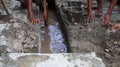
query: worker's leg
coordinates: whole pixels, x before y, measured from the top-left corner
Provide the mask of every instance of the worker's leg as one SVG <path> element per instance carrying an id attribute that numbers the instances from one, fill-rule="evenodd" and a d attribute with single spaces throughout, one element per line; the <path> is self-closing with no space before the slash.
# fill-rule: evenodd
<path id="1" fill-rule="evenodd" d="M 102 13 L 103 8 L 102 5 L 102 0 L 97 0 L 98 10 L 97 8 L 96 14 L 101 15 Z"/>
<path id="2" fill-rule="evenodd" d="M 93 0 L 87 0 L 88 2 L 88 13 L 86 18 L 85 19 L 85 23 L 86 23 L 91 19 L 95 19 L 93 18 L 92 9 L 92 4 Z"/>
<path id="3" fill-rule="evenodd" d="M 40 22 L 38 18 L 37 20 L 34 16 L 32 4 L 32 0 L 26 0 L 27 4 L 26 2 L 27 6 L 28 14 L 29 18 L 32 23 L 39 23 Z"/>
<path id="4" fill-rule="evenodd" d="M 43 12 L 43 17 L 46 25 L 48 25 L 48 5 L 46 1 L 47 0 L 41 0 L 42 4 Z"/>

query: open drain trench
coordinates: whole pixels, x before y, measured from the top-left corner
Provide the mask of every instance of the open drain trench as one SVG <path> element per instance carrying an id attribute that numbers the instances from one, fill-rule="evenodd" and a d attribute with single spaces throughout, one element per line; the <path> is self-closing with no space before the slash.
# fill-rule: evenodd
<path id="1" fill-rule="evenodd" d="M 53 5 L 52 9 L 50 8 L 48 12 L 49 12 L 49 26 L 47 27 L 44 26 L 44 22 L 42 22 L 38 25 L 33 25 L 30 23 L 26 23 L 29 22 L 27 17 L 26 19 L 27 13 L 28 12 L 24 10 L 20 10 L 20 4 L 18 1 L 12 0 L 8 0 L 9 2 L 8 4 L 12 14 L 13 19 L 8 22 L 10 23 L 6 23 L 2 22 L 0 25 L 0 44 L 2 47 L 0 46 L 0 53 L 8 53 L 6 52 L 7 50 L 9 54 L 11 52 L 15 52 L 22 53 L 20 52 L 27 53 L 70 53 L 88 53 L 93 52 L 97 53 L 97 55 L 103 59 L 104 63 L 108 65 L 112 65 L 111 63 L 119 64 L 120 58 L 120 36 L 118 35 L 120 32 L 113 33 L 112 34 L 110 30 L 105 28 L 101 26 L 101 22 L 100 19 L 95 17 L 95 21 L 92 21 L 86 25 L 84 24 L 84 20 L 86 13 L 85 8 L 86 10 L 86 1 L 84 0 L 79 0 L 75 1 L 71 0 L 56 0 L 53 2 L 49 4 L 49 6 Z M 112 22 L 120 20 L 119 19 L 120 15 L 112 14 Z M 107 9 L 105 7 L 103 12 L 105 13 Z M 116 10 L 114 11 L 118 11 L 118 7 L 115 7 Z M 38 7 L 34 6 L 34 10 L 35 9 Z M 2 30 L 3 27 L 6 30 Z M 7 44 L 7 48 L 6 46 L 5 44 Z M 112 13 L 117 13 L 115 12 L 114 12 Z"/>
<path id="2" fill-rule="evenodd" d="M 41 34 L 41 39 L 42 37 L 41 41 L 42 45 L 41 46 L 41 52 L 44 53 L 66 53 L 67 51 L 67 45 L 64 38 L 63 34 L 60 28 L 61 27 L 59 23 L 61 23 L 58 19 L 56 15 L 55 8 L 55 2 L 53 1 L 54 2 L 49 2 L 53 5 L 47 4 L 50 6 L 48 11 L 49 13 L 49 23 L 48 27 L 45 27 L 44 23 L 45 24 L 44 22 L 40 23 L 41 32 L 40 30 Z"/>
<path id="3" fill-rule="evenodd" d="M 57 3 L 55 2 L 52 3 L 50 4 L 54 4 L 53 6 L 52 8 L 54 9 L 48 11 L 50 15 L 49 16 L 50 21 L 49 19 L 50 26 L 49 24 L 48 28 L 45 28 L 44 26 L 44 22 L 42 23 L 44 28 L 41 28 L 45 30 L 43 31 L 42 29 L 41 31 L 43 35 L 40 36 L 43 38 L 43 39 L 41 47 L 42 47 L 41 50 L 42 48 L 42 53 L 49 53 L 51 51 L 53 53 L 62 53 L 71 52 L 70 49 L 71 49 L 70 44 L 69 46 L 70 40 L 69 42 L 67 41 L 69 37 L 66 36 L 69 36 L 65 34 L 69 33 L 70 35 L 71 31 L 70 33 L 67 31 L 66 30 L 68 29 L 64 28 L 67 26 L 68 28 L 69 26 L 73 27 L 72 30 L 76 24 L 77 26 L 78 27 L 74 29 L 76 30 L 72 31 L 73 32 L 75 33 L 75 37 L 74 38 L 77 38 L 79 41 L 79 33 L 77 32 L 78 30 L 77 28 L 79 28 L 79 23 L 78 25 L 79 20 L 81 22 L 83 22 L 84 16 L 84 14 L 82 16 L 83 11 L 84 12 L 84 8 L 81 7 L 83 6 L 81 2 L 69 2 L 69 6 L 71 7 L 63 7 L 62 11 L 60 12 L 64 12 L 68 14 L 58 13 L 60 11 L 55 8 L 59 6 L 57 5 L 54 5 Z M 78 42 L 73 45 L 77 45 L 80 43 Z M 70 12 L 73 15 L 69 16 Z M 61 15 L 65 17 L 60 18 Z M 50 6 L 52 5 L 47 4 Z M 60 20 L 65 19 L 62 21 Z M 62 14 L 60 15 L 57 14 Z M 69 18 L 69 22 L 68 20 Z M 72 38 L 74 37 L 70 37 Z M 74 22 L 76 23 L 73 23 Z"/>
<path id="4" fill-rule="evenodd" d="M 54 18 L 50 16 L 49 20 L 50 19 L 52 19 L 50 22 L 49 26 L 47 27 L 44 26 L 45 23 L 43 21 L 40 25 L 41 29 L 40 33 L 41 31 L 41 39 L 42 37 L 41 41 L 42 45 L 41 44 L 41 49 L 42 51 L 40 52 L 45 53 L 66 53 L 67 51 L 67 49 L 65 41 L 62 33 L 59 26 L 59 23 L 57 22 L 60 22 L 55 19 L 57 17 L 53 15 L 56 14 L 54 13 L 55 12 L 53 11 L 48 11 L 51 12 L 50 14 L 51 14 L 55 17 Z M 55 14 L 53 14 L 52 13 L 53 13 Z"/>

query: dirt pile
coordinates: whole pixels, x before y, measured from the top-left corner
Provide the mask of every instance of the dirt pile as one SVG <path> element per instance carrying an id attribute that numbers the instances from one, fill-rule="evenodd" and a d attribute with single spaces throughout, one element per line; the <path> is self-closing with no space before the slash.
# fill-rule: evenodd
<path id="1" fill-rule="evenodd" d="M 73 7 L 68 5 L 68 1 L 59 2 L 59 0 L 57 0 L 56 3 L 57 8 L 56 6 L 56 8 L 60 11 L 57 11 L 60 13 L 57 13 L 61 16 L 60 18 L 62 19 L 63 23 L 61 23 L 62 27 L 61 28 L 67 33 L 63 35 L 67 36 L 66 37 L 67 41 L 69 44 L 68 46 L 70 47 L 70 52 L 75 53 L 81 53 L 85 52 L 83 53 L 90 52 L 96 52 L 98 56 L 102 58 L 104 61 L 104 62 L 107 66 L 108 67 L 119 67 L 120 65 L 119 66 L 120 60 L 120 42 L 119 44 L 120 37 L 120 33 L 118 32 L 111 32 L 109 28 L 103 27 L 100 17 L 95 17 L 95 20 L 93 21 L 89 21 L 91 22 L 86 25 L 84 22 L 86 12 L 84 11 L 80 13 L 77 13 L 78 17 L 77 15 L 77 18 L 75 18 L 76 16 L 74 16 L 76 12 L 72 8 L 73 12 L 70 11 L 72 10 L 65 10 L 70 7 Z M 118 9 L 116 10 L 114 10 L 112 16 L 111 15 L 112 21 L 113 23 L 120 20 L 118 18 L 119 15 L 114 14 L 117 13 L 118 13 Z M 108 7 L 107 7 L 109 2 L 107 2 L 105 2 L 104 5 L 106 5 L 106 3 L 107 3 L 107 6 L 104 7 L 104 13 Z M 84 1 L 80 0 L 76 2 L 83 2 L 83 6 L 84 5 Z M 117 8 L 119 7 L 115 7 L 115 9 Z M 75 21 L 76 19 L 77 21 L 77 22 Z"/>

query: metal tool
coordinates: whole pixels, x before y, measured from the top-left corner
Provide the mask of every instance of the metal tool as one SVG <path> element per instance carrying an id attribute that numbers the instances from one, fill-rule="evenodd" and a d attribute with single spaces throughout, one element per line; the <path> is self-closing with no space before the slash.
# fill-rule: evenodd
<path id="1" fill-rule="evenodd" d="M 9 12 L 6 0 L 1 0 L 1 2 L 3 6 L 3 7 L 5 10 L 7 14 L 7 16 L 10 16 L 10 12 Z"/>
<path id="2" fill-rule="evenodd" d="M 1 3 L 4 9 L 7 14 L 8 15 L 0 15 L 0 20 L 8 20 L 9 16 L 10 18 L 10 13 L 8 8 L 6 0 L 1 0 Z"/>

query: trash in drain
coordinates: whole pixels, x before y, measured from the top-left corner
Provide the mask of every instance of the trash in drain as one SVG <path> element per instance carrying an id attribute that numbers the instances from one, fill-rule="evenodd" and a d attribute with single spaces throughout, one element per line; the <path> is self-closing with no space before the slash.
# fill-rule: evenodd
<path id="1" fill-rule="evenodd" d="M 52 53 L 66 53 L 67 52 L 67 48 L 65 44 L 65 42 L 62 35 L 61 31 L 60 31 L 58 22 L 54 22 L 56 23 L 49 25 L 48 30 L 49 28 L 50 41 L 51 39 L 50 44 L 50 49 Z"/>

